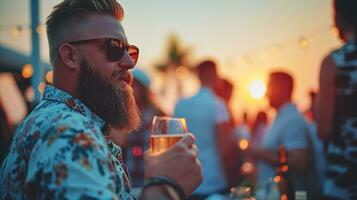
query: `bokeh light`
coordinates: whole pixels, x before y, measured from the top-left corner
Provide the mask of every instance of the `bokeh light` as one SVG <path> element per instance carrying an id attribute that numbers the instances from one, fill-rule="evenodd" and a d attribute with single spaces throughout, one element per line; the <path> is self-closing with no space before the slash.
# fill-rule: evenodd
<path id="1" fill-rule="evenodd" d="M 241 167 L 241 170 L 243 174 L 249 174 L 253 172 L 255 168 L 253 164 L 254 163 L 248 162 L 244 162 Z"/>
<path id="2" fill-rule="evenodd" d="M 46 75 L 46 81 L 51 84 L 53 83 L 53 71 L 48 71 Z"/>
<path id="3" fill-rule="evenodd" d="M 289 166 L 285 165 L 281 167 L 281 169 L 283 172 L 287 172 L 288 171 L 288 167 Z"/>
<path id="4" fill-rule="evenodd" d="M 288 200 L 287 195 L 286 194 L 282 194 L 281 196 L 281 200 Z"/>
<path id="5" fill-rule="evenodd" d="M 143 149 L 139 146 L 135 146 L 134 148 L 133 146 L 132 153 L 134 157 L 140 157 L 143 153 Z"/>
<path id="6" fill-rule="evenodd" d="M 37 33 L 41 35 L 45 35 L 46 31 L 46 29 L 45 25 L 41 24 L 37 26 L 36 31 Z"/>
<path id="7" fill-rule="evenodd" d="M 33 68 L 31 64 L 27 64 L 23 66 L 22 71 L 22 75 L 24 78 L 28 78 L 32 77 L 33 73 Z"/>
<path id="8" fill-rule="evenodd" d="M 274 182 L 276 183 L 280 183 L 281 179 L 282 178 L 278 175 L 274 177 Z"/>
<path id="9" fill-rule="evenodd" d="M 303 37 L 303 36 L 299 38 L 299 44 L 301 48 L 307 48 L 309 46 L 309 42 L 306 37 Z"/>
<path id="10" fill-rule="evenodd" d="M 38 89 L 40 93 L 43 93 L 45 86 L 46 88 L 46 83 L 44 82 L 40 82 L 39 86 L 38 84 Z"/>
<path id="11" fill-rule="evenodd" d="M 239 140 L 239 145 L 240 149 L 245 150 L 248 148 L 249 144 L 248 140 L 244 139 L 240 139 L 242 140 Z"/>

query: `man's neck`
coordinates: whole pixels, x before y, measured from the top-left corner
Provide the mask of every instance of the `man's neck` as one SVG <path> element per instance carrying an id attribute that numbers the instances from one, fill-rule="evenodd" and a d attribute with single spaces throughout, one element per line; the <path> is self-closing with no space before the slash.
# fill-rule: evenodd
<path id="1" fill-rule="evenodd" d="M 213 84 L 209 82 L 201 82 L 201 86 L 204 87 L 209 88 L 213 88 Z"/>
<path id="2" fill-rule="evenodd" d="M 285 104 L 286 106 L 286 104 L 291 102 L 291 99 L 288 99 L 282 102 L 277 106 L 275 108 L 278 112 Z"/>
<path id="3" fill-rule="evenodd" d="M 77 94 L 75 90 L 65 86 L 65 85 L 58 83 L 60 82 L 54 81 L 53 84 L 54 88 L 55 86 L 56 88 L 61 90 L 71 95 L 72 96 L 77 98 Z"/>
<path id="4" fill-rule="evenodd" d="M 53 80 L 53 84 L 52 85 L 57 88 L 68 93 L 69 94 L 75 97 L 77 97 L 77 93 L 73 86 L 68 86 L 68 82 L 54 78 Z"/>

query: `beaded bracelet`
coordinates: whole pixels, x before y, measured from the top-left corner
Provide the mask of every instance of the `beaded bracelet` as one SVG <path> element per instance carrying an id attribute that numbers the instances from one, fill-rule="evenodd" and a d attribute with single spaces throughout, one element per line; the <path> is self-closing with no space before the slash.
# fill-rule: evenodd
<path id="1" fill-rule="evenodd" d="M 157 185 L 169 185 L 177 194 L 180 200 L 184 200 L 185 199 L 185 195 L 183 189 L 179 186 L 177 182 L 171 178 L 170 178 L 166 176 L 156 176 L 151 178 L 150 178 L 147 180 L 145 180 L 144 189 L 150 186 Z"/>

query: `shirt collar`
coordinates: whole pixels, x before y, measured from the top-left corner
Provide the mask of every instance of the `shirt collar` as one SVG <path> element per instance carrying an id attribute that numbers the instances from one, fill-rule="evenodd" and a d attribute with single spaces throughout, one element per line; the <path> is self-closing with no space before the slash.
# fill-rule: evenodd
<path id="1" fill-rule="evenodd" d="M 201 86 L 200 91 L 203 92 L 208 92 L 212 93 L 213 92 L 212 89 L 206 86 Z"/>
<path id="2" fill-rule="evenodd" d="M 297 111 L 296 105 L 291 102 L 288 102 L 286 103 L 280 107 L 279 111 L 278 109 L 277 117 L 282 117 L 280 116 L 288 115 L 293 112 Z"/>
<path id="3" fill-rule="evenodd" d="M 68 93 L 57 88 L 51 85 L 47 85 L 45 89 L 44 88 L 43 98 L 41 99 L 46 100 L 55 101 L 57 102 L 66 104 L 68 107 L 93 121 L 101 129 L 106 128 L 105 123 L 105 121 L 93 112 L 83 103 L 78 99 L 74 97 Z"/>

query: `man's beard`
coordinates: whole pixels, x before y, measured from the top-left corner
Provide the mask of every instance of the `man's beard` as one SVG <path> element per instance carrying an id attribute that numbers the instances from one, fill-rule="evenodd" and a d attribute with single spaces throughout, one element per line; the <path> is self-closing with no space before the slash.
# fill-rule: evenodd
<path id="1" fill-rule="evenodd" d="M 98 67 L 89 62 L 87 59 L 83 58 L 81 64 L 77 85 L 77 90 L 78 98 L 96 114 L 112 127 L 126 133 L 128 133 L 138 128 L 140 124 L 140 114 L 134 98 L 132 88 L 128 85 L 122 85 L 117 83 L 118 78 L 114 71 L 110 78 L 106 78 L 98 69 Z"/>

